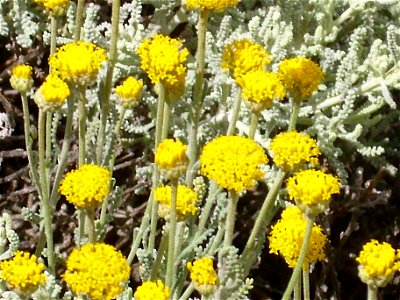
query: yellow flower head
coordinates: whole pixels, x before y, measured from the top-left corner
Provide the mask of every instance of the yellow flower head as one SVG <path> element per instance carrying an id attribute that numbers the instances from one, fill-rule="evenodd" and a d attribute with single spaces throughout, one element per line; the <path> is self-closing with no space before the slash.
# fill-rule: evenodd
<path id="1" fill-rule="evenodd" d="M 194 215 L 198 209 L 197 204 L 198 201 L 196 193 L 191 189 L 187 187 L 182 185 L 178 185 L 177 192 L 176 211 L 179 218 L 184 219 L 188 214 Z M 155 194 L 155 200 L 161 204 L 163 204 L 159 206 L 159 215 L 164 218 L 169 216 L 169 212 L 171 205 L 171 186 L 163 186 L 157 188 Z M 167 211 L 163 209 L 167 207 Z"/>
<path id="2" fill-rule="evenodd" d="M 102 243 L 92 244 L 84 244 L 80 249 L 74 249 L 71 253 L 66 262 L 67 271 L 62 276 L 75 294 L 82 294 L 88 296 L 94 300 L 104 300 L 115 299 L 117 295 L 123 291 L 125 282 L 129 279 L 130 273 L 130 268 L 124 256 L 117 250 L 113 246 Z"/>
<path id="3" fill-rule="evenodd" d="M 158 146 L 156 150 L 155 157 L 155 162 L 159 168 L 161 172 L 163 172 L 166 177 L 171 178 L 177 178 L 185 172 L 188 162 L 188 158 L 186 154 L 187 148 L 182 142 L 171 139 L 164 139 Z"/>
<path id="4" fill-rule="evenodd" d="M 71 0 L 33 0 L 37 3 L 41 5 L 47 9 L 49 9 L 52 13 L 53 14 L 57 16 L 61 16 L 64 15 L 69 5 L 70 1 Z"/>
<path id="5" fill-rule="evenodd" d="M 214 292 L 218 283 L 218 277 L 216 271 L 214 270 L 212 258 L 208 257 L 204 257 L 196 260 L 193 263 L 189 262 L 187 263 L 187 267 L 190 273 L 190 277 L 195 286 L 196 290 L 198 290 L 202 295 L 206 296 Z"/>
<path id="6" fill-rule="evenodd" d="M 25 92 L 29 90 L 32 86 L 33 85 L 32 72 L 32 67 L 28 65 L 23 64 L 15 66 L 12 70 L 12 73 L 10 79 L 10 81 L 11 87 L 20 92 Z"/>
<path id="7" fill-rule="evenodd" d="M 186 0 L 186 5 L 189 9 L 192 8 L 199 8 L 203 11 L 208 10 L 212 10 L 221 11 L 229 7 L 232 7 L 237 5 L 240 1 L 241 0 Z"/>
<path id="8" fill-rule="evenodd" d="M 35 94 L 34 99 L 39 108 L 46 110 L 48 109 L 51 110 L 59 109 L 68 97 L 70 95 L 70 91 L 68 85 L 61 79 L 57 75 L 51 74 L 46 78 L 46 80 L 37 91 Z"/>
<path id="9" fill-rule="evenodd" d="M 250 71 L 255 70 L 264 70 L 265 66 L 271 63 L 271 61 L 268 52 L 259 44 L 253 42 L 247 39 L 241 39 L 233 42 L 227 45 L 224 50 L 222 56 L 222 68 L 229 70 L 232 77 L 236 79 Z"/>
<path id="10" fill-rule="evenodd" d="M 317 88 L 324 77 L 323 73 L 320 67 L 315 63 L 311 60 L 303 57 L 297 57 L 284 60 L 279 64 L 278 74 L 281 80 L 289 93 L 290 93 L 294 100 L 299 101 L 304 100 L 312 94 Z"/>
<path id="11" fill-rule="evenodd" d="M 290 199 L 294 200 L 298 206 L 308 214 L 309 213 L 313 215 L 320 213 L 328 206 L 332 195 L 340 192 L 340 182 L 338 178 L 330 174 L 327 174 L 322 171 L 310 169 L 298 172 L 293 176 L 287 180 L 287 187 Z"/>
<path id="12" fill-rule="evenodd" d="M 400 270 L 400 251 L 393 249 L 389 243 L 384 242 L 380 243 L 376 240 L 373 239 L 364 245 L 362 250 L 356 259 L 359 264 L 359 277 L 365 284 L 377 287 L 385 287 L 391 280 L 395 272 Z"/>
<path id="13" fill-rule="evenodd" d="M 267 158 L 262 148 L 251 139 L 237 136 L 220 136 L 204 146 L 200 159 L 201 167 L 201 174 L 216 182 L 221 187 L 238 192 L 252 188 L 257 180 L 261 179 L 264 174 L 259 168 L 259 165 L 267 163 Z"/>
<path id="14" fill-rule="evenodd" d="M 105 50 L 91 43 L 83 41 L 77 41 L 65 45 L 58 49 L 49 59 L 49 64 L 54 72 L 60 76 L 64 80 L 79 85 L 88 85 L 94 82 L 102 63 L 108 58 Z"/>
<path id="15" fill-rule="evenodd" d="M 122 85 L 117 86 L 115 90 L 117 94 L 122 105 L 126 107 L 132 108 L 138 105 L 141 94 L 143 87 L 143 83 L 140 79 L 140 81 L 136 80 L 133 76 L 129 76 L 123 83 Z"/>
<path id="16" fill-rule="evenodd" d="M 0 278 L 21 292 L 27 294 L 32 293 L 41 285 L 45 283 L 46 279 L 44 272 L 45 266 L 41 263 L 37 263 L 37 259 L 35 255 L 30 255 L 30 253 L 21 251 L 16 251 L 14 257 L 9 260 L 0 262 Z"/>
<path id="17" fill-rule="evenodd" d="M 303 241 L 307 222 L 301 210 L 295 206 L 290 206 L 282 212 L 281 219 L 273 226 L 269 236 L 269 241 L 270 253 L 281 255 L 291 269 L 295 267 L 299 256 Z M 303 267 L 324 259 L 326 255 L 325 254 L 324 249 L 327 242 L 327 237 L 322 231 L 321 227 L 315 224 L 312 229 L 310 240 Z"/>
<path id="18" fill-rule="evenodd" d="M 168 286 L 164 286 L 163 282 L 160 280 L 158 280 L 154 282 L 150 281 L 143 282 L 143 284 L 137 288 L 136 293 L 135 291 L 134 296 L 135 300 L 168 300 L 170 295 L 170 290 Z"/>
<path id="19" fill-rule="evenodd" d="M 251 107 L 253 111 L 257 112 L 271 107 L 274 99 L 282 100 L 285 95 L 285 90 L 277 75 L 270 72 L 266 72 L 262 70 L 251 70 L 237 79 L 238 84 L 242 89 L 242 97 L 247 100 Z"/>
<path id="20" fill-rule="evenodd" d="M 270 148 L 273 154 L 273 160 L 276 166 L 282 169 L 286 172 L 291 171 L 295 171 L 304 166 L 304 164 L 309 163 L 313 166 L 318 165 L 318 156 L 321 154 L 315 140 L 308 136 L 307 134 L 292 131 L 290 132 L 284 132 L 279 134 L 273 138 L 270 144 Z"/>
<path id="21" fill-rule="evenodd" d="M 181 73 L 183 74 L 177 74 L 175 78 L 176 79 L 172 84 L 168 81 L 164 81 L 165 96 L 165 100 L 169 102 L 170 103 L 174 101 L 179 100 L 183 95 L 185 91 L 186 85 L 186 73 Z M 159 95 L 159 88 L 156 84 L 155 88 L 155 92 Z"/>
<path id="22" fill-rule="evenodd" d="M 170 38 L 170 37 L 158 34 L 148 39 L 144 40 L 138 48 L 137 53 L 141 59 L 141 68 L 146 71 L 152 83 L 156 84 L 160 82 L 166 85 L 172 85 L 178 81 L 182 76 L 182 74 L 186 74 L 186 68 L 185 63 L 190 52 L 185 48 L 180 40 Z"/>
<path id="23" fill-rule="evenodd" d="M 104 199 L 110 192 L 109 185 L 111 178 L 110 173 L 107 168 L 95 165 L 88 164 L 80 166 L 77 170 L 70 171 L 61 183 L 59 189 L 60 193 L 66 197 L 67 201 L 75 205 L 80 208 L 86 208 L 97 207 L 101 205 Z"/>

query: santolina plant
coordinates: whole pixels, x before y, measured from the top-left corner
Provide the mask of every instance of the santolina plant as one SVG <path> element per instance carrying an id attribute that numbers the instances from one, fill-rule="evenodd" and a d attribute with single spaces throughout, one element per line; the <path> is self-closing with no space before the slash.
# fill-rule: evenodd
<path id="1" fill-rule="evenodd" d="M 133 299 L 140 300 L 195 299 L 253 299 L 253 269 L 264 255 L 279 255 L 292 274 L 289 280 L 282 276 L 283 288 L 276 297 L 283 299 L 310 299 L 314 297 L 310 276 L 321 263 L 335 268 L 330 252 L 335 246 L 329 217 L 351 190 L 350 160 L 341 153 L 357 152 L 374 166 L 396 173 L 383 154 L 387 145 L 388 152 L 399 153 L 392 145 L 370 144 L 380 133 L 385 121 L 381 111 L 391 111 L 386 122 L 399 117 L 389 91 L 400 88 L 398 24 L 392 21 L 400 18 L 400 7 L 397 1 L 331 2 L 210 0 L 112 2 L 110 21 L 96 1 L 31 1 L 24 8 L 20 0 L 11 0 L 11 4 L 0 2 L 0 9 L 31 10 L 36 14 L 11 14 L 9 19 L 0 18 L 0 36 L 4 26 L 17 37 L 14 44 L 28 45 L 31 37 L 22 31 L 23 22 L 39 25 L 32 36 L 41 36 L 40 28 L 48 28 L 39 41 L 50 47 L 48 63 L 39 66 L 27 58 L 11 68 L 9 84 L 21 96 L 26 150 L 32 187 L 32 196 L 39 204 L 23 209 L 26 219 L 37 224 L 35 254 L 24 251 L 8 214 L 0 216 L 0 298 L 5 299 Z M 378 291 L 390 283 L 399 269 L 399 252 L 388 243 L 373 239 L 364 245 L 352 265 L 366 287 L 367 299 L 378 299 Z M 142 193 L 146 208 L 125 243 L 116 243 L 110 234 L 121 215 L 128 212 L 127 196 Z M 58 237 L 60 206 L 74 212 L 66 215 L 73 228 L 73 238 L 63 248 Z M 136 160 L 131 165 L 137 177 L 127 181 L 116 174 L 118 157 L 125 152 Z M 358 198 L 365 200 L 377 184 L 373 182 L 365 193 L 357 191 Z M 142 18 L 149 4 L 156 8 L 151 18 Z M 31 135 L 32 123 L 37 124 L 37 139 Z M 357 219 L 352 224 L 342 235 L 352 234 Z M 326 297 L 334 297 L 333 292 L 326 291 Z M 365 14 L 374 20 L 367 23 Z M 393 20 L 383 18 L 390 13 Z"/>

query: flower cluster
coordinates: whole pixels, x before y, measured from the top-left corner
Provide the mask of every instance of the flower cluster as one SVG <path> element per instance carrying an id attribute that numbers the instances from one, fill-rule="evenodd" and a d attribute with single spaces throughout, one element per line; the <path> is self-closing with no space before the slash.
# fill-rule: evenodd
<path id="1" fill-rule="evenodd" d="M 309 163 L 313 166 L 318 165 L 318 156 L 320 155 L 320 151 L 316 143 L 316 141 L 304 133 L 300 133 L 295 131 L 285 132 L 279 134 L 272 139 L 269 148 L 271 149 L 273 158 L 275 165 L 287 172 L 290 171 L 295 171 L 305 165 L 303 164 Z"/>
<path id="2" fill-rule="evenodd" d="M 9 260 L 0 262 L 0 278 L 5 281 L 13 287 L 19 290 L 20 292 L 29 294 L 34 292 L 39 286 L 45 283 L 46 279 L 44 272 L 45 266 L 41 263 L 37 263 L 37 259 L 35 255 L 30 255 L 30 253 L 21 251 L 16 251 L 14 257 Z"/>
<path id="3" fill-rule="evenodd" d="M 12 70 L 12 73 L 10 79 L 10 81 L 11 87 L 20 92 L 25 92 L 29 90 L 32 86 L 33 85 L 32 72 L 32 67 L 28 65 L 23 64 L 15 66 Z"/>
<path id="4" fill-rule="evenodd" d="M 132 108 L 138 105 L 140 96 L 143 88 L 143 83 L 140 79 L 140 81 L 136 80 L 133 76 L 129 76 L 121 85 L 117 86 L 115 90 L 117 95 L 118 95 L 120 102 L 122 106 Z"/>
<path id="5" fill-rule="evenodd" d="M 80 208 L 86 208 L 97 207 L 101 205 L 104 199 L 109 193 L 110 190 L 109 185 L 111 177 L 107 168 L 95 165 L 86 164 L 81 166 L 76 170 L 69 172 L 61 183 L 59 189 L 60 193 L 66 197 L 67 201 L 75 205 Z"/>
<path id="6" fill-rule="evenodd" d="M 287 180 L 287 187 L 290 199 L 294 200 L 298 206 L 308 214 L 317 214 L 323 211 L 329 204 L 332 195 L 340 192 L 340 182 L 338 178 L 330 174 L 327 174 L 320 170 L 313 170 L 305 170 L 298 172 L 293 176 Z"/>
<path id="7" fill-rule="evenodd" d="M 229 7 L 232 7 L 238 4 L 240 0 L 186 0 L 186 6 L 189 8 L 200 8 L 202 11 L 207 10 L 212 10 L 221 11 Z"/>
<path id="8" fill-rule="evenodd" d="M 98 47 L 92 43 L 81 41 L 71 43 L 67 44 L 58 49 L 49 59 L 49 64 L 52 69 L 52 71 L 59 75 L 63 80 L 82 86 L 88 85 L 94 82 L 102 63 L 107 59 L 106 51 L 103 49 Z"/>
<path id="9" fill-rule="evenodd" d="M 264 174 L 259 168 L 259 165 L 267 163 L 267 158 L 262 148 L 251 139 L 237 136 L 220 136 L 209 143 L 204 147 L 200 157 L 201 169 L 201 174 L 216 182 L 221 187 L 238 192 L 252 188 L 257 180 L 261 179 Z"/>
<path id="10" fill-rule="evenodd" d="M 96 244 L 86 244 L 79 249 L 74 249 L 68 258 L 66 264 L 67 270 L 62 276 L 75 294 L 82 294 L 88 296 L 93 300 L 114 299 L 123 291 L 123 284 L 129 279 L 130 273 L 130 268 L 124 256 L 112 246 L 101 243 Z"/>
<path id="11" fill-rule="evenodd" d="M 280 78 L 287 90 L 291 95 L 295 101 L 300 101 L 305 99 L 308 97 L 316 90 L 324 76 L 322 71 L 320 67 L 315 63 L 311 60 L 303 57 L 297 57 L 284 60 L 280 63 L 278 70 L 278 74 Z"/>
<path id="12" fill-rule="evenodd" d="M 52 14 L 53 14 L 56 16 L 60 16 L 64 15 L 67 9 L 70 2 L 70 0 L 33 0 L 37 3 L 45 7 L 45 8 L 50 10 Z"/>
<path id="13" fill-rule="evenodd" d="M 187 166 L 188 158 L 186 154 L 187 146 L 178 141 L 171 139 L 164 139 L 158 146 L 156 150 L 155 157 L 155 162 L 160 169 L 166 177 L 171 178 L 177 178 L 185 172 Z"/>
<path id="14" fill-rule="evenodd" d="M 238 85 L 242 88 L 242 97 L 247 100 L 254 113 L 271 107 L 274 99 L 283 99 L 285 95 L 285 90 L 277 75 L 270 72 L 266 72 L 262 70 L 252 70 L 237 78 Z"/>
<path id="15" fill-rule="evenodd" d="M 70 91 L 68 85 L 61 79 L 56 75 L 50 74 L 45 81 L 41 86 L 36 92 L 34 98 L 35 103 L 37 104 L 39 108 L 46 110 L 52 110 L 59 109 L 65 101 L 70 95 Z"/>
<path id="16" fill-rule="evenodd" d="M 157 280 L 156 282 L 149 281 L 143 282 L 143 284 L 137 288 L 136 293 L 135 291 L 134 296 L 135 300 L 165 300 L 169 299 L 170 294 L 170 290 L 168 286 L 164 286 L 163 282 L 161 280 Z"/>
<path id="17" fill-rule="evenodd" d="M 190 277 L 195 286 L 196 290 L 198 290 L 202 295 L 206 296 L 214 292 L 218 283 L 218 277 L 213 265 L 213 260 L 209 257 L 205 257 L 195 260 L 193 263 L 189 262 L 187 263 L 187 267 L 190 273 Z"/>
<path id="18" fill-rule="evenodd" d="M 283 257 L 290 268 L 294 268 L 299 257 L 305 233 L 307 222 L 301 210 L 295 206 L 290 206 L 282 212 L 281 219 L 273 226 L 269 236 L 269 241 L 270 253 L 280 255 Z M 322 231 L 321 227 L 315 224 L 312 229 L 310 240 L 303 267 L 305 267 L 311 264 L 324 259 L 325 255 L 324 248 L 327 242 L 327 237 Z"/>
<path id="19" fill-rule="evenodd" d="M 362 250 L 356 259 L 359 264 L 359 277 L 365 284 L 374 286 L 375 287 L 385 287 L 391 280 L 395 272 L 400 270 L 400 251 L 393 249 L 389 243 L 384 242 L 380 243 L 376 240 L 373 239 L 364 245 Z"/>
<path id="20" fill-rule="evenodd" d="M 187 187 L 182 185 L 178 185 L 177 192 L 176 207 L 176 211 L 179 218 L 183 218 L 190 214 L 193 215 L 198 211 L 197 203 L 198 201 L 196 193 L 191 189 Z M 159 215 L 165 219 L 168 219 L 169 215 L 169 211 L 171 206 L 171 186 L 163 186 L 157 188 L 155 192 L 155 200 L 161 204 L 159 207 Z"/>
<path id="21" fill-rule="evenodd" d="M 223 69 L 228 69 L 232 77 L 236 79 L 249 72 L 253 70 L 264 70 L 265 66 L 271 63 L 271 61 L 268 52 L 264 50 L 262 46 L 247 39 L 241 39 L 243 40 L 238 40 L 231 43 L 226 46 L 223 52 L 221 65 Z M 257 78 L 256 82 L 261 82 Z"/>
<path id="22" fill-rule="evenodd" d="M 170 37 L 158 34 L 150 38 L 145 40 L 138 46 L 137 53 L 141 59 L 141 68 L 146 71 L 150 79 L 153 84 L 162 83 L 168 86 L 174 85 L 176 83 L 186 76 L 186 66 L 182 63 L 185 63 L 190 52 L 185 48 L 180 40 L 170 38 Z"/>

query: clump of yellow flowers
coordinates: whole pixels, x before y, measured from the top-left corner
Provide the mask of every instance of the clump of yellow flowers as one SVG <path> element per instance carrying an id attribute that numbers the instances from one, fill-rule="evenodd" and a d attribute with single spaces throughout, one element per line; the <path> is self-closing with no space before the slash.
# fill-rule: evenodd
<path id="1" fill-rule="evenodd" d="M 165 300 L 169 299 L 170 294 L 170 290 L 168 286 L 164 286 L 163 282 L 160 280 L 158 280 L 154 282 L 152 281 L 145 281 L 142 285 L 138 287 L 134 295 L 135 300 Z"/>
<path id="2" fill-rule="evenodd" d="M 240 0 L 186 0 L 185 2 L 187 7 L 190 8 L 200 8 L 202 11 L 207 10 L 212 10 L 221 11 L 229 7 L 230 7 L 234 6 L 238 4 Z"/>
<path id="3" fill-rule="evenodd" d="M 30 253 L 21 251 L 16 251 L 12 259 L 0 262 L 0 278 L 5 281 L 13 288 L 19 293 L 27 295 L 27 296 L 32 293 L 41 285 L 45 283 L 46 279 L 44 272 L 45 267 L 43 263 L 38 263 L 36 255 L 30 255 Z"/>
<path id="4" fill-rule="evenodd" d="M 61 79 L 56 75 L 50 74 L 45 81 L 41 86 L 36 92 L 34 98 L 35 102 L 38 106 L 40 108 L 44 110 L 55 110 L 60 108 L 65 101 L 70 95 L 70 91 L 68 85 Z"/>
<path id="5" fill-rule="evenodd" d="M 52 14 L 56 16 L 60 16 L 64 15 L 69 5 L 70 1 L 71 0 L 33 0 L 37 3 L 41 5 L 47 9 L 51 11 Z"/>
<path id="6" fill-rule="evenodd" d="M 206 296 L 212 294 L 216 290 L 218 283 L 218 277 L 213 265 L 213 259 L 209 257 L 204 257 L 194 261 L 193 263 L 189 262 L 187 263 L 187 267 L 190 273 L 190 278 L 194 284 L 195 288 L 201 295 Z"/>
<path id="7" fill-rule="evenodd" d="M 15 66 L 12 70 L 12 75 L 11 73 L 10 81 L 11 87 L 20 92 L 26 92 L 31 88 L 33 84 L 32 73 L 32 67 L 28 65 L 22 64 Z"/>
<path id="8" fill-rule="evenodd" d="M 124 290 L 124 283 L 130 278 L 130 268 L 124 256 L 118 251 L 113 246 L 101 243 L 95 244 L 86 244 L 79 249 L 74 249 L 68 258 L 66 264 L 67 269 L 63 276 L 66 282 L 71 288 L 74 293 L 78 295 L 81 294 L 89 297 L 94 300 L 107 300 L 114 299 Z"/>
<path id="9" fill-rule="evenodd" d="M 187 166 L 188 159 L 186 153 L 188 147 L 181 142 L 170 139 L 164 139 L 158 146 L 156 150 L 155 157 L 155 162 L 158 167 L 163 174 L 168 178 L 177 178 L 182 175 L 185 171 Z"/>
<path id="10" fill-rule="evenodd" d="M 142 92 L 143 86 L 143 82 L 140 80 L 138 80 L 132 76 L 129 76 L 122 84 L 116 87 L 115 91 L 118 96 L 120 102 L 122 106 L 129 108 L 133 108 L 139 104 L 139 99 Z"/>

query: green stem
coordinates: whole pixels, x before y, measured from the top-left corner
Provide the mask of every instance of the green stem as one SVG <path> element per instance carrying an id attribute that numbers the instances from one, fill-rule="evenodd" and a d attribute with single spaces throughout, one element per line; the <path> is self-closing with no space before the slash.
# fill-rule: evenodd
<path id="1" fill-rule="evenodd" d="M 154 281 L 158 278 L 158 271 L 159 271 L 162 259 L 167 248 L 168 242 L 168 234 L 166 233 L 162 236 L 160 244 L 158 249 L 156 258 L 152 267 L 150 278 L 149 280 Z"/>
<path id="2" fill-rule="evenodd" d="M 189 160 L 188 166 L 186 174 L 186 185 L 192 188 L 193 184 L 194 173 L 194 167 L 197 157 L 197 138 L 199 121 L 201 113 L 202 100 L 203 96 L 203 81 L 205 65 L 205 52 L 206 32 L 208 20 L 208 11 L 204 12 L 200 12 L 200 15 L 198 25 L 198 42 L 196 56 L 197 68 L 196 66 L 193 100 L 193 114 L 189 132 L 188 154 Z"/>
<path id="3" fill-rule="evenodd" d="M 77 210 L 78 228 L 78 239 L 77 239 L 79 244 L 77 245 L 79 249 L 85 236 L 85 223 L 86 215 L 83 209 L 79 208 Z"/>
<path id="4" fill-rule="evenodd" d="M 77 9 L 76 14 L 75 23 L 74 40 L 76 41 L 80 40 L 81 34 L 81 28 L 83 24 L 83 17 L 85 6 L 85 0 L 78 0 Z"/>
<path id="5" fill-rule="evenodd" d="M 228 128 L 227 135 L 233 135 L 235 134 L 236 124 L 239 116 L 241 105 L 241 92 L 242 92 L 240 87 L 238 87 L 237 93 L 236 95 L 231 118 L 229 122 Z"/>
<path id="6" fill-rule="evenodd" d="M 94 243 L 96 242 L 95 223 L 95 213 L 94 208 L 90 207 L 92 208 L 86 208 L 85 212 L 86 212 L 86 223 L 87 234 L 89 239 L 89 243 Z"/>
<path id="7" fill-rule="evenodd" d="M 175 237 L 177 220 L 176 207 L 177 195 L 178 179 L 171 179 L 171 203 L 169 223 L 168 242 L 168 253 L 167 262 L 166 281 L 166 285 L 172 289 L 174 277 L 176 277 L 173 271 L 174 270 L 175 254 Z"/>
<path id="8" fill-rule="evenodd" d="M 185 291 L 179 299 L 180 300 L 185 300 L 189 299 L 189 298 L 194 291 L 195 289 L 194 284 L 192 281 L 188 287 L 187 287 Z"/>
<path id="9" fill-rule="evenodd" d="M 112 18 L 111 22 L 112 26 L 111 31 L 111 37 L 109 55 L 108 59 L 107 70 L 103 93 L 100 93 L 103 95 L 101 105 L 101 121 L 98 136 L 96 148 L 96 154 L 97 164 L 103 164 L 103 154 L 105 135 L 106 128 L 110 107 L 110 97 L 112 84 L 112 80 L 117 53 L 118 32 L 119 22 L 120 4 L 120 0 L 112 0 Z"/>
<path id="10" fill-rule="evenodd" d="M 86 121 L 87 123 L 86 116 L 86 97 L 85 93 L 86 91 L 85 87 L 81 86 L 79 89 L 78 112 L 79 110 L 79 166 L 85 164 L 86 150 Z"/>
<path id="11" fill-rule="evenodd" d="M 51 31 L 50 44 L 50 54 L 51 56 L 54 52 L 55 53 L 57 45 L 56 41 L 58 26 L 58 17 L 53 15 L 51 15 L 51 28 L 50 33 Z M 49 73 L 51 72 L 51 69 L 50 68 Z M 48 67 L 51 68 L 50 66 Z"/>
<path id="12" fill-rule="evenodd" d="M 299 277 L 295 285 L 294 290 L 294 300 L 299 300 L 303 299 L 301 297 L 301 277 Z"/>
<path id="13" fill-rule="evenodd" d="M 163 118 L 162 133 L 161 140 L 165 139 L 168 137 L 170 113 L 171 111 L 170 102 L 165 100 L 163 114 Z"/>
<path id="14" fill-rule="evenodd" d="M 198 237 L 203 233 L 207 223 L 209 222 L 209 216 L 213 207 L 214 201 L 217 195 L 221 190 L 214 181 L 211 181 L 209 191 L 209 193 L 204 207 L 199 218 L 199 225 L 196 231 L 195 237 L 194 240 Z"/>
<path id="15" fill-rule="evenodd" d="M 369 300 L 377 300 L 377 298 L 378 288 L 374 286 L 368 285 L 367 298 Z"/>
<path id="16" fill-rule="evenodd" d="M 305 262 L 306 266 L 302 271 L 303 277 L 303 286 L 304 300 L 310 300 L 310 289 L 309 272 L 309 264 Z"/>
<path id="17" fill-rule="evenodd" d="M 52 167 L 52 161 L 51 157 L 52 151 L 52 143 L 51 138 L 52 120 L 53 114 L 51 111 L 47 111 L 46 114 L 46 130 L 45 151 L 45 158 L 46 174 L 46 178 L 48 190 L 47 193 L 50 194 L 50 175 Z"/>
<path id="18" fill-rule="evenodd" d="M 300 108 L 301 101 L 298 101 L 294 99 L 292 99 L 292 110 L 289 123 L 288 131 L 291 131 L 296 130 L 296 124 Z"/>
<path id="19" fill-rule="evenodd" d="M 227 210 L 228 209 L 226 218 L 226 222 L 224 240 L 224 248 L 230 247 L 232 245 L 234 233 L 234 229 L 236 216 L 236 210 L 239 197 L 238 193 L 234 190 L 230 190 L 229 193 L 228 206 Z"/>
<path id="20" fill-rule="evenodd" d="M 289 282 L 282 298 L 282 300 L 289 300 L 292 292 L 294 288 L 294 286 L 299 279 L 300 273 L 304 265 L 304 261 L 307 252 L 313 226 L 314 220 L 314 218 L 307 217 L 307 223 L 303 241 L 298 260 L 296 266 L 293 271 L 291 278 Z"/>
<path id="21" fill-rule="evenodd" d="M 255 135 L 258 123 L 259 117 L 259 113 L 252 112 L 251 123 L 250 122 L 249 134 L 249 138 L 254 140 Z"/>

